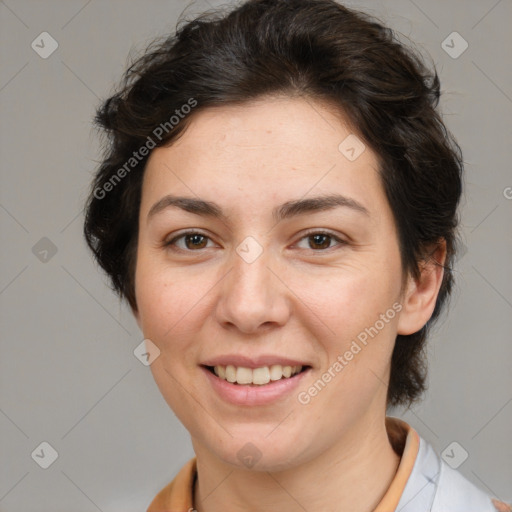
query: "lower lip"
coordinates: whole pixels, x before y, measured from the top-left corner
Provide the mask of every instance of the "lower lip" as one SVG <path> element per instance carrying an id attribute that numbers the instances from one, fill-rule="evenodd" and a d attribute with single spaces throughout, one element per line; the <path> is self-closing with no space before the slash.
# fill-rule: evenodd
<path id="1" fill-rule="evenodd" d="M 244 385 L 234 384 L 218 377 L 204 366 L 199 367 L 205 374 L 212 387 L 222 399 L 236 405 L 262 405 L 269 404 L 290 395 L 298 386 L 304 377 L 310 372 L 311 368 L 308 369 L 288 378 L 283 378 L 277 381 L 271 381 L 267 384 L 263 385 Z"/>

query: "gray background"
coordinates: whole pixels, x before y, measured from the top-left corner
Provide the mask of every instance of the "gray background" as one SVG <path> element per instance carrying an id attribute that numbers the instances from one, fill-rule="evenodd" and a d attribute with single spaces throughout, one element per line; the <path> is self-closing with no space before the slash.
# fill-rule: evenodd
<path id="1" fill-rule="evenodd" d="M 171 31 L 188 1 L 52 1 L 0 0 L 0 116 L 2 183 L 0 205 L 2 267 L 0 277 L 1 322 L 0 393 L 1 468 L 0 479 L 0 512 L 141 511 L 193 454 L 188 435 L 160 395 L 149 370 L 132 353 L 143 338 L 128 308 L 113 296 L 82 241 L 83 203 L 99 153 L 99 142 L 90 122 L 100 98 L 105 98 L 121 75 L 131 50 L 141 50 L 153 37 Z M 418 49 L 431 55 L 440 73 L 443 95 L 441 106 L 446 123 L 463 148 L 466 170 L 466 186 L 461 217 L 465 248 L 456 266 L 457 284 L 450 311 L 430 341 L 430 389 L 424 402 L 407 412 L 396 410 L 391 413 L 407 420 L 440 452 L 456 440 L 455 459 L 470 454 L 458 471 L 487 491 L 512 502 L 512 378 L 509 365 L 512 358 L 512 239 L 510 225 L 512 204 L 511 141 L 512 86 L 510 65 L 512 4 L 510 0 L 446 1 L 381 0 L 345 2 L 373 14 L 417 43 Z M 42 469 L 30 455 L 45 440 L 59 453 L 49 469 Z M 58 42 L 58 49 L 44 60 L 30 45 L 45 30 Z M 455 30 L 470 44 L 460 57 L 454 59 L 440 45 Z M 221 3 L 199 0 L 186 10 L 189 16 Z M 457 51 L 461 42 L 448 43 Z"/>

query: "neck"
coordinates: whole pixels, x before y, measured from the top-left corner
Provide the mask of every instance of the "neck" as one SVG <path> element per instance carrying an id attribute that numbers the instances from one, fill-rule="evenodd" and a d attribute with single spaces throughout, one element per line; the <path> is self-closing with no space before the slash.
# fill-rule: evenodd
<path id="1" fill-rule="evenodd" d="M 194 501 L 196 512 L 224 512 L 229 502 L 229 511 L 236 512 L 298 510 L 332 510 L 335 502 L 337 510 L 357 510 L 361 512 L 371 512 L 378 505 L 394 478 L 400 459 L 390 444 L 385 426 L 384 415 L 372 422 L 351 429 L 339 442 L 315 458 L 301 465 L 280 472 L 254 471 L 235 468 L 225 463 L 212 454 L 195 446 L 196 450 L 198 478 L 194 493 Z"/>

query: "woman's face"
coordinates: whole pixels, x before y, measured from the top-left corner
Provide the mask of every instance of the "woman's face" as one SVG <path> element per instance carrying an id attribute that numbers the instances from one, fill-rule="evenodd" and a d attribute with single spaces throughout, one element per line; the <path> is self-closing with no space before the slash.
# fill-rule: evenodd
<path id="1" fill-rule="evenodd" d="M 190 432 L 195 451 L 233 464 L 250 466 L 257 460 L 259 469 L 278 470 L 311 460 L 328 449 L 335 451 L 341 440 L 356 439 L 384 416 L 390 359 L 399 326 L 401 267 L 397 235 L 391 211 L 378 176 L 376 157 L 325 104 L 304 99 L 269 99 L 240 107 L 230 106 L 199 112 L 181 139 L 169 146 L 153 150 L 145 171 L 140 212 L 136 278 L 137 320 L 144 334 L 161 352 L 151 365 L 153 376 L 167 403 Z M 270 384 L 233 384 L 209 371 L 205 366 L 235 366 L 227 371 L 227 378 L 252 379 Z M 308 369 L 290 378 L 280 374 L 280 366 L 302 366 Z M 168 195 L 187 198 L 190 211 L 165 199 Z M 325 196 L 338 197 L 326 205 Z"/>

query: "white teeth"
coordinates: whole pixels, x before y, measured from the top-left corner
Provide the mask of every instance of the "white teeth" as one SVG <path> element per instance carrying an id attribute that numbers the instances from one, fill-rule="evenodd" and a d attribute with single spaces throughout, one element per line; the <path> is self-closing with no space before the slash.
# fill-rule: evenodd
<path id="1" fill-rule="evenodd" d="M 231 365 L 227 365 L 225 371 L 225 378 L 227 381 L 232 383 L 236 381 L 236 368 Z"/>
<path id="2" fill-rule="evenodd" d="M 268 367 L 261 367 L 263 368 L 258 368 L 253 370 L 252 373 L 252 382 L 253 384 L 262 385 L 267 384 L 270 380 L 270 372 Z"/>
<path id="3" fill-rule="evenodd" d="M 255 385 L 263 385 L 267 384 L 271 381 L 276 381 L 284 378 L 288 378 L 298 373 L 302 370 L 302 366 L 284 366 L 278 365 L 266 366 L 254 369 L 243 367 L 236 367 L 232 365 L 225 366 L 214 366 L 214 373 L 220 378 L 229 382 L 244 385 L 254 384 Z"/>
<path id="4" fill-rule="evenodd" d="M 280 365 L 272 365 L 270 368 L 270 378 L 273 382 L 274 381 L 281 379 L 283 375 L 282 370 L 282 366 Z"/>
<path id="5" fill-rule="evenodd" d="M 236 371 L 236 382 L 239 384 L 248 384 L 252 383 L 252 373 L 253 373 L 251 369 L 243 367 L 238 367 Z"/>

